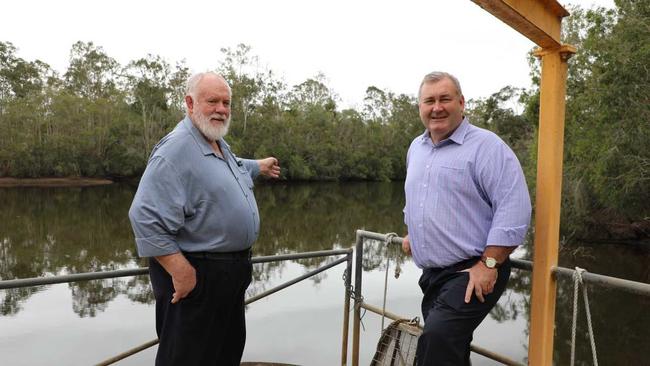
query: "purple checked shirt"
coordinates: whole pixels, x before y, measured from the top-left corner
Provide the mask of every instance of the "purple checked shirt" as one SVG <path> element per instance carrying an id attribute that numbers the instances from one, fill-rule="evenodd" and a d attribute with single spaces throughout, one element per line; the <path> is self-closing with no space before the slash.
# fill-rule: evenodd
<path id="1" fill-rule="evenodd" d="M 513 151 L 494 133 L 474 126 L 465 118 L 449 138 L 434 145 L 428 131 L 414 139 L 407 154 L 407 174 L 405 184 L 406 203 L 404 213 L 414 261 L 419 268 L 442 268 L 473 257 L 481 256 L 487 245 L 502 246 L 517 246 L 522 243 L 530 221 L 531 207 L 529 194 L 521 166 Z"/>

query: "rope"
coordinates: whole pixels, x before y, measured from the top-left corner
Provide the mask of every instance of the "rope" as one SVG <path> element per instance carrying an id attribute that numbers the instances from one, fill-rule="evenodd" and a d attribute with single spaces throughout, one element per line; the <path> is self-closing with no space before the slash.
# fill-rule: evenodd
<path id="1" fill-rule="evenodd" d="M 578 301 L 579 279 L 577 273 L 579 273 L 577 266 L 573 276 L 574 280 L 574 298 L 573 305 L 572 326 L 571 347 L 571 351 L 570 366 L 574 366 L 575 362 L 575 343 L 577 324 Z"/>
<path id="2" fill-rule="evenodd" d="M 388 254 L 388 248 L 391 243 L 393 238 L 398 237 L 397 233 L 392 232 L 386 234 L 384 239 L 386 246 L 387 250 L 386 261 L 386 266 L 384 286 L 383 301 L 382 309 L 381 330 L 384 330 L 385 313 L 387 293 L 388 278 L 388 274 L 390 261 L 390 257 Z"/>
<path id="3" fill-rule="evenodd" d="M 344 283 L 344 287 L 348 288 L 347 289 L 348 296 L 358 305 L 358 304 L 363 302 L 365 300 L 364 299 L 363 295 L 359 295 L 358 298 L 355 294 L 355 289 L 353 284 L 351 282 L 349 286 L 345 285 L 347 281 L 347 277 L 350 276 L 346 268 L 342 276 L 342 279 Z"/>
<path id="4" fill-rule="evenodd" d="M 355 303 L 354 307 L 350 309 L 350 311 L 359 308 L 361 304 L 364 300 L 363 295 L 356 297 L 354 287 L 351 283 L 347 288 L 348 295 Z M 365 332 L 365 326 L 363 322 L 363 319 L 366 313 L 366 309 L 364 308 L 362 313 L 360 316 L 360 325 Z M 345 269 L 342 278 L 344 282 L 344 286 L 347 281 L 347 277 L 349 276 L 347 269 Z"/>
<path id="5" fill-rule="evenodd" d="M 594 366 L 598 366 L 597 356 L 594 333 L 593 331 L 591 317 L 587 291 L 586 287 L 583 281 L 582 273 L 587 271 L 579 267 L 575 267 L 575 271 L 573 275 L 574 281 L 574 293 L 573 310 L 572 329 L 571 352 L 571 356 L 570 365 L 573 366 L 575 362 L 575 342 L 577 326 L 578 299 L 579 295 L 579 287 L 582 286 L 584 302 L 591 348 Z"/>

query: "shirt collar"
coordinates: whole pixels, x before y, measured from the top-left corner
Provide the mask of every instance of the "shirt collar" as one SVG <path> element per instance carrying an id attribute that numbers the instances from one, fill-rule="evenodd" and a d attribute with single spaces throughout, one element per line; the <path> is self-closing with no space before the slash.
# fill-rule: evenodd
<path id="1" fill-rule="evenodd" d="M 445 144 L 449 141 L 452 141 L 457 144 L 462 145 L 469 129 L 470 125 L 468 118 L 464 117 L 461 123 L 451 135 L 446 139 L 441 141 L 436 145 L 438 146 L 441 144 Z M 423 142 L 428 142 L 433 143 L 430 136 L 430 132 L 426 129 L 420 137 Z"/>
<path id="2" fill-rule="evenodd" d="M 448 139 L 460 145 L 462 145 L 469 129 L 469 125 L 470 125 L 469 121 L 467 117 L 464 117 L 463 120 L 456 130 L 452 134 Z"/>
<path id="3" fill-rule="evenodd" d="M 182 122 L 184 126 L 190 133 L 201 150 L 204 156 L 211 155 L 216 155 L 213 150 L 211 146 L 203 135 L 196 127 L 189 117 L 190 116 L 186 116 Z M 229 145 L 222 139 L 217 141 L 222 149 L 229 149 Z"/>

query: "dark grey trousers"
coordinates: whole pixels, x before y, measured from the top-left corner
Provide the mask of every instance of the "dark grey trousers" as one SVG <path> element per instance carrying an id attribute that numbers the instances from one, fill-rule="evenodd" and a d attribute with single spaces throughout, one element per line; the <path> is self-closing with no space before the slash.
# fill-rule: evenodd
<path id="1" fill-rule="evenodd" d="M 172 295 L 174 291 L 171 277 L 155 259 L 151 259 L 149 265 L 151 281 L 156 301 L 156 329 L 160 341 L 157 352 L 155 366 L 181 365 L 185 366 L 222 365 L 240 365 L 246 337 L 244 298 L 246 290 L 251 281 L 252 266 L 249 258 L 215 259 L 204 259 L 187 257 L 197 272 L 197 284 L 187 297 L 175 304 L 171 304 Z"/>
<path id="2" fill-rule="evenodd" d="M 470 366 L 470 345 L 473 338 L 473 332 L 494 306 L 505 290 L 510 274 L 511 265 L 508 259 L 498 270 L 498 277 L 493 292 L 485 297 L 485 302 L 481 303 L 473 293 L 470 303 L 464 303 L 465 294 L 469 278 L 469 272 L 458 272 L 471 266 L 480 259 L 474 258 L 450 267 L 439 269 L 425 269 L 419 281 L 419 285 L 423 292 L 422 311 L 425 323 L 423 332 L 419 339 L 416 354 L 418 366 Z"/>

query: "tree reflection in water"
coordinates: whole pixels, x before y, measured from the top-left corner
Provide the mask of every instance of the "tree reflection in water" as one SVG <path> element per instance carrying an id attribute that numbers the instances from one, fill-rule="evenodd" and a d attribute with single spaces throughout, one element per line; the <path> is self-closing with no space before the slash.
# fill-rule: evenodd
<path id="1" fill-rule="evenodd" d="M 112 185 L 103 187 L 81 188 L 20 188 L 0 190 L 0 199 L 3 209 L 0 213 L 0 279 L 9 279 L 49 276 L 57 274 L 91 272 L 146 266 L 146 261 L 137 258 L 127 214 L 135 189 L 126 185 Z M 357 183 L 353 184 L 315 183 L 316 184 L 258 185 L 256 193 L 262 220 L 260 236 L 254 247 L 255 256 L 312 251 L 353 246 L 356 228 L 381 231 L 402 231 L 401 207 L 403 203 L 400 184 Z M 147 276 L 80 282 L 69 284 L 73 298 L 73 309 L 80 317 L 93 316 L 105 309 L 108 303 L 119 295 L 125 295 L 135 302 L 152 303 L 152 294 Z M 281 261 L 254 265 L 253 282 L 247 294 L 251 296 L 266 290 L 264 278 L 280 276 L 285 266 Z M 4 290 L 1 307 L 2 315 L 11 315 L 20 311 L 20 304 L 40 290 L 40 287 Z M 333 258 L 311 258 L 297 261 L 308 271 L 329 262 Z M 366 257 L 381 260 L 383 247 L 378 246 L 376 250 L 368 250 Z M 325 272 L 310 279 L 315 283 L 327 277 Z M 367 260 L 366 268 L 371 269 L 377 266 L 372 260 Z"/>
<path id="2" fill-rule="evenodd" d="M 133 194 L 132 190 L 124 186 L 108 186 L 93 188 L 21 188 L 0 190 L 0 199 L 3 209 L 0 213 L 0 242 L 2 246 L 0 261 L 0 278 L 5 279 L 38 277 L 69 273 L 102 271 L 136 266 L 133 248 L 133 240 L 126 214 Z M 74 311 L 81 316 L 93 316 L 98 311 L 105 309 L 107 303 L 121 293 L 127 294 L 128 283 L 134 279 L 120 279 L 80 282 L 69 285 L 73 292 Z M 39 290 L 33 288 L 5 290 L 2 302 L 3 315 L 19 312 L 21 303 Z"/>
<path id="3" fill-rule="evenodd" d="M 28 278 L 70 273 L 92 272 L 146 266 L 146 260 L 138 259 L 127 214 L 135 189 L 132 185 L 116 185 L 88 188 L 28 188 L 0 189 L 0 267 L 0 279 Z M 353 183 L 257 184 L 256 193 L 262 222 L 259 239 L 254 247 L 254 256 L 260 256 L 353 247 L 356 229 L 403 234 L 403 184 L 398 183 Z M 599 288 L 590 288 L 590 302 L 599 355 L 604 364 L 639 364 L 650 351 L 650 318 L 643 313 L 650 303 L 647 298 Z M 650 282 L 650 251 L 647 246 L 581 245 L 564 245 L 560 255 L 560 265 L 568 267 L 579 266 L 594 272 L 644 282 Z M 94 317 L 120 295 L 139 303 L 151 303 L 153 298 L 148 276 L 138 276 L 74 283 L 68 285 L 71 290 L 73 311 L 80 317 Z M 499 323 L 529 317 L 531 272 L 513 270 L 508 290 L 490 316 Z M 573 285 L 570 280 L 559 280 L 557 299 L 555 359 L 559 365 L 569 363 Z M 391 271 L 408 259 L 401 254 L 398 246 L 387 247 L 379 242 L 368 241 L 365 246 L 363 266 L 365 271 L 385 269 L 387 254 L 391 259 Z M 286 261 L 255 264 L 252 283 L 246 296 L 253 296 L 266 290 L 272 279 L 280 278 L 287 267 Z M 0 291 L 0 312 L 4 317 L 17 314 L 27 299 L 46 288 L 41 286 Z M 578 328 L 578 360 L 591 360 L 583 309 L 581 307 Z M 333 258 L 310 258 L 296 261 L 307 272 L 333 260 Z M 526 243 L 523 251 L 525 259 L 530 259 L 533 245 Z M 316 284 L 328 277 L 325 272 L 309 279 Z M 526 327 L 522 337 L 529 335 Z"/>

